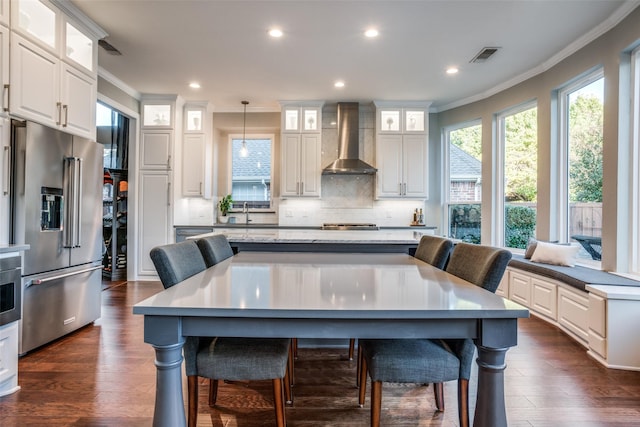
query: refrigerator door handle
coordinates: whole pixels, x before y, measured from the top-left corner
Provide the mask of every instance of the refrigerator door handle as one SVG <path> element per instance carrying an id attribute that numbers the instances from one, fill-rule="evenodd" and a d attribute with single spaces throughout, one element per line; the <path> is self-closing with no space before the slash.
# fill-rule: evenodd
<path id="1" fill-rule="evenodd" d="M 9 193 L 10 170 L 11 172 L 10 163 L 11 146 L 4 146 L 3 155 L 4 156 L 3 161 L 3 167 L 5 171 L 5 176 L 3 182 L 3 193 L 6 197 Z"/>
<path id="2" fill-rule="evenodd" d="M 41 279 L 34 279 L 27 283 L 26 286 L 27 287 L 34 285 L 40 285 L 49 282 L 72 276 L 81 274 L 97 270 L 102 269 L 101 265 L 85 269 L 58 275 Z"/>
<path id="3" fill-rule="evenodd" d="M 80 224 L 79 219 L 80 189 L 79 179 L 81 166 L 80 159 L 75 157 L 65 157 L 66 183 L 66 196 L 68 200 L 66 212 L 66 226 L 63 227 L 64 233 L 64 248 L 70 248 L 78 247 L 79 242 L 79 230 Z"/>
<path id="4" fill-rule="evenodd" d="M 81 196 L 83 193 L 83 158 L 76 158 L 77 169 L 76 178 L 76 184 L 77 192 L 76 190 L 75 223 L 76 229 L 75 236 L 76 238 L 74 247 L 81 247 L 82 237 L 81 233 L 82 227 L 82 209 L 81 202 L 82 204 Z"/>

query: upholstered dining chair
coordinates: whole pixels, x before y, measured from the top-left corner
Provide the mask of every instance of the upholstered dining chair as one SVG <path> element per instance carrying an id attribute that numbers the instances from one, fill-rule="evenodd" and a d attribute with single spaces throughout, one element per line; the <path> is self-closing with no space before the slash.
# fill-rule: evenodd
<path id="1" fill-rule="evenodd" d="M 469 427 L 468 391 L 469 381 L 475 348 L 472 339 L 449 339 L 441 340 L 419 339 L 387 339 L 385 340 L 361 340 L 360 345 L 361 368 L 359 391 L 359 404 L 364 406 L 367 372 L 371 379 L 371 427 L 378 427 L 380 423 L 382 383 L 387 382 L 434 384 L 436 406 L 439 411 L 444 411 L 443 382 L 458 380 L 458 408 L 460 427 Z M 495 293 L 512 253 L 503 249 L 463 243 L 457 243 L 451 254 L 446 271 L 485 289 Z"/>
<path id="2" fill-rule="evenodd" d="M 413 256 L 439 269 L 444 269 L 449 259 L 450 254 L 453 247 L 453 242 L 449 239 L 431 235 L 423 235 L 420 240 L 415 252 Z M 359 348 L 358 349 L 356 379 L 356 386 L 360 387 L 361 370 L 362 368 L 361 364 L 362 360 Z M 350 353 L 353 354 L 353 338 L 350 343 Z"/>
<path id="3" fill-rule="evenodd" d="M 414 257 L 430 264 L 439 269 L 444 269 L 446 265 L 453 247 L 453 243 L 450 239 L 429 235 L 423 235 L 420 240 L 415 252 Z"/>
<path id="4" fill-rule="evenodd" d="M 274 404 L 277 427 L 285 427 L 285 416 L 284 401 L 291 401 L 291 394 L 288 363 L 290 350 L 290 339 L 284 339 L 187 337 L 183 349 L 188 386 L 188 427 L 195 427 L 197 423 L 198 403 L 198 377 L 209 378 L 209 406 L 214 407 L 217 398 L 218 380 L 244 381 L 272 380 Z M 188 241 L 153 248 L 150 255 L 161 281 L 166 289 L 204 270 L 212 265 L 207 264 L 196 241 Z M 218 258 L 208 258 L 222 260 L 222 254 L 227 252 L 217 239 L 211 244 L 212 251 Z M 218 250 L 221 245 L 223 250 Z"/>
<path id="5" fill-rule="evenodd" d="M 233 251 L 225 235 L 220 234 L 205 237 L 198 239 L 196 243 L 201 253 L 207 267 L 210 267 L 234 255 Z"/>

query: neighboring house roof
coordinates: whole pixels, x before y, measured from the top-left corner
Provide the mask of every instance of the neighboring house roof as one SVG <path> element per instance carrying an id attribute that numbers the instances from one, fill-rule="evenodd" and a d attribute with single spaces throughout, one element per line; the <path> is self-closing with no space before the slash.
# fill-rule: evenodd
<path id="1" fill-rule="evenodd" d="M 248 157 L 239 157 L 239 151 L 242 143 L 241 139 L 234 139 L 232 147 L 233 165 L 233 180 L 239 181 L 242 180 L 260 180 L 262 179 L 269 180 L 271 175 L 271 141 L 267 139 L 266 140 L 256 139 L 246 140 L 250 141 L 248 153 Z"/>
<path id="2" fill-rule="evenodd" d="M 481 162 L 474 157 L 452 143 L 450 146 L 450 180 L 475 180 L 481 178 Z"/>

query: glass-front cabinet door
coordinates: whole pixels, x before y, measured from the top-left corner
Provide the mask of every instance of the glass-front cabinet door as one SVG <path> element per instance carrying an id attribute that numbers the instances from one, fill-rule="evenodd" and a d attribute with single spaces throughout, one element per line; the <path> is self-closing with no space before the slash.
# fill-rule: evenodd
<path id="1" fill-rule="evenodd" d="M 53 50 L 57 50 L 56 29 L 56 12 L 43 3 L 38 1 L 30 0 L 19 0 L 11 6 L 15 8 L 12 23 L 13 28 L 17 28 L 24 34 L 36 41 Z"/>
<path id="2" fill-rule="evenodd" d="M 424 110 L 415 110 L 405 109 L 404 112 L 405 113 L 404 120 L 404 132 L 410 133 L 413 132 L 425 132 L 425 114 Z"/>
<path id="3" fill-rule="evenodd" d="M 172 104 L 143 104 L 143 127 L 165 127 L 167 128 L 172 127 Z"/>
<path id="4" fill-rule="evenodd" d="M 93 73 L 95 71 L 94 62 L 94 44 L 91 38 L 90 38 L 69 22 L 65 22 L 65 49 L 64 54 L 66 58 L 80 65 Z"/>
<path id="5" fill-rule="evenodd" d="M 316 133 L 321 131 L 321 107 L 315 106 L 288 105 L 282 109 L 282 129 L 284 132 L 309 133 Z"/>
<path id="6" fill-rule="evenodd" d="M 192 133 L 192 132 L 197 133 L 203 132 L 203 120 L 204 112 L 202 108 L 185 107 L 185 132 Z"/>

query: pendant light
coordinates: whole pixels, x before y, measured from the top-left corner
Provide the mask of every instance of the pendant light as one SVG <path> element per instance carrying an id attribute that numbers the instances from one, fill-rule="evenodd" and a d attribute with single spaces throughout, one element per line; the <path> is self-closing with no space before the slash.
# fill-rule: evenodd
<path id="1" fill-rule="evenodd" d="M 246 111 L 247 105 L 250 103 L 247 101 L 243 101 L 240 103 L 242 103 L 244 107 L 243 120 L 243 134 L 242 145 L 239 151 L 240 158 L 241 157 L 247 157 L 249 153 L 247 148 L 246 141 Z"/>

